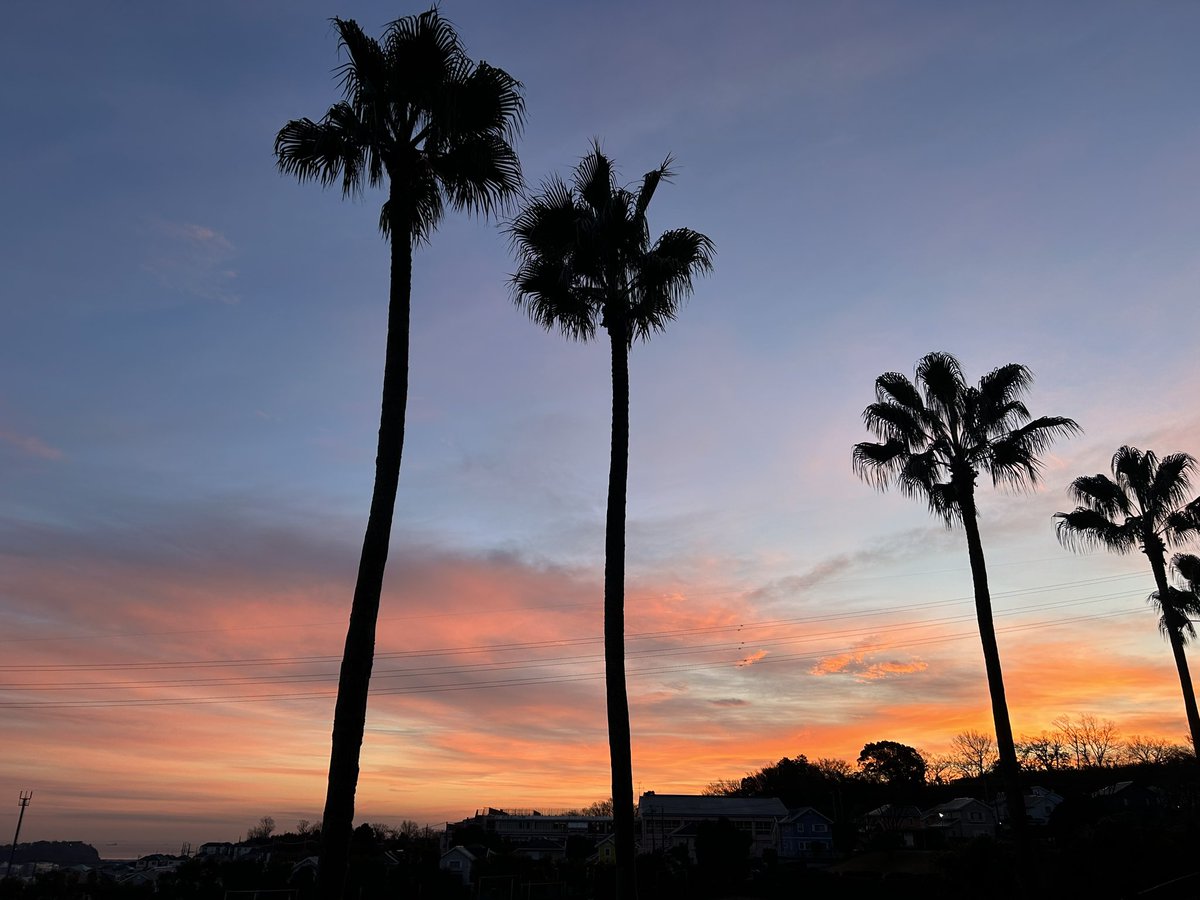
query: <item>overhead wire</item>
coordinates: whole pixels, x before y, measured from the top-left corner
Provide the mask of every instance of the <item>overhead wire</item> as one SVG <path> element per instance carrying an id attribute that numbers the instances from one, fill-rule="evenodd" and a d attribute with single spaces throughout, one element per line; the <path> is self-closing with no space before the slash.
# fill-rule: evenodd
<path id="1" fill-rule="evenodd" d="M 811 661 L 847 653 L 862 653 L 935 644 L 971 636 L 971 631 L 823 650 L 818 653 L 770 653 L 782 647 L 838 639 L 846 640 L 879 631 L 879 625 L 792 635 L 753 637 L 748 632 L 906 611 L 936 609 L 971 601 L 971 597 L 904 604 L 896 607 L 782 619 L 634 633 L 626 637 L 633 645 L 626 658 L 691 657 L 720 654 L 720 659 L 630 669 L 630 676 L 736 667 L 748 668 L 746 648 L 768 653 L 753 664 Z M 556 657 L 377 670 L 372 693 L 382 695 L 455 691 L 588 680 L 604 677 L 602 671 L 548 673 L 544 670 L 584 666 L 601 661 L 602 654 L 577 654 Z M 308 684 L 329 682 L 337 676 L 331 672 L 89 683 L 35 682 L 8 686 L 19 691 L 60 690 L 139 690 L 210 687 L 242 687 L 266 684 Z M 0 701 L 0 709 L 52 709 L 308 700 L 333 696 L 328 691 L 209 697 L 87 698 L 57 701 L 25 700 Z M 312 664 L 334 662 L 338 657 L 266 657 L 254 659 L 15 666 L 0 666 L 0 671 L 35 672 L 97 671 Z M 599 636 L 542 641 L 378 653 L 376 658 L 427 658 L 464 653 L 498 653 L 601 644 Z M 1029 604 L 997 612 L 996 617 L 1009 617 L 1036 611 L 1050 611 L 1129 595 L 1127 591 Z M 1114 582 L 1136 576 L 1121 574 L 1033 588 L 994 593 L 994 598 L 1043 594 L 1056 590 Z M 1005 626 L 996 631 L 1006 633 L 1136 613 L 1135 609 Z M 639 642 L 731 632 L 735 637 L 716 643 L 637 649 Z M 887 625 L 892 634 L 947 626 L 973 618 L 970 613 Z M 397 679 L 456 678 L 509 671 L 535 673 L 518 677 L 388 686 Z"/>

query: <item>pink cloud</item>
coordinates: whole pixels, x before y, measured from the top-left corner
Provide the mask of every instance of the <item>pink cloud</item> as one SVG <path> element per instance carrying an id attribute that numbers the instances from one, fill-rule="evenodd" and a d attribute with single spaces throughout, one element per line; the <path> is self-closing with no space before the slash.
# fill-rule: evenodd
<path id="1" fill-rule="evenodd" d="M 0 440 L 31 456 L 46 460 L 58 460 L 63 458 L 62 451 L 47 444 L 35 436 L 24 435 L 5 430 L 0 430 Z"/>

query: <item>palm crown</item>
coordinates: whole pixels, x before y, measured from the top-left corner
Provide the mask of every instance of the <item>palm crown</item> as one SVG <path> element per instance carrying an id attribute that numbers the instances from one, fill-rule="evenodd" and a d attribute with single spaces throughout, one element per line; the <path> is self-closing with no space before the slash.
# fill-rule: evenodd
<path id="1" fill-rule="evenodd" d="M 1124 445 L 1113 456 L 1111 466 L 1113 477 L 1102 474 L 1077 477 L 1067 490 L 1078 505 L 1074 511 L 1056 514 L 1059 541 L 1074 549 L 1101 547 L 1116 553 L 1128 553 L 1138 548 L 1149 555 L 1160 554 L 1167 547 L 1176 545 L 1200 533 L 1200 497 L 1188 503 L 1191 487 L 1190 478 L 1197 461 L 1186 453 L 1169 454 L 1160 460 L 1153 451 L 1143 451 Z"/>
<path id="2" fill-rule="evenodd" d="M 916 385 L 901 373 L 886 373 L 876 378 L 876 401 L 864 409 L 863 422 L 881 441 L 856 444 L 852 462 L 858 475 L 884 489 L 894 482 L 906 496 L 925 496 L 931 511 L 950 524 L 962 518 L 963 491 L 972 488 L 980 471 L 987 471 L 994 483 L 1015 486 L 1037 483 L 1042 465 L 1038 457 L 1057 436 L 1075 434 L 1081 429 L 1072 419 L 1061 417 L 1032 418 L 1021 398 L 1033 381 L 1028 367 L 1014 363 L 1003 366 L 982 377 L 977 387 L 966 384 L 959 362 L 949 353 L 931 352 L 921 359 L 915 369 Z"/>
<path id="3" fill-rule="evenodd" d="M 507 227 L 520 264 L 512 280 L 515 300 L 538 324 L 582 341 L 593 337 L 597 328 L 620 329 L 628 343 L 663 329 L 676 315 L 683 300 L 691 294 L 694 275 L 711 270 L 714 249 L 709 237 L 684 227 L 668 231 L 651 243 L 646 211 L 660 182 L 671 179 L 671 158 L 644 176 L 636 191 L 617 185 L 614 167 L 597 143 L 577 166 L 570 186 L 555 175 Z"/>
<path id="4" fill-rule="evenodd" d="M 354 20 L 332 19 L 348 61 L 338 69 L 344 99 L 333 105 L 318 123 L 306 118 L 290 121 L 277 133 L 275 152 L 280 171 L 329 186 L 340 182 L 344 195 L 361 194 L 364 188 L 382 186 L 386 174 L 390 182 L 389 198 L 381 211 L 380 226 L 384 233 L 400 232 L 411 244 L 427 239 L 442 217 L 445 205 L 488 213 L 521 188 L 521 169 L 511 141 L 523 123 L 524 107 L 520 83 L 500 69 L 469 60 L 452 25 L 435 8 L 419 15 L 401 18 L 388 25 L 380 41 L 366 35 Z"/>

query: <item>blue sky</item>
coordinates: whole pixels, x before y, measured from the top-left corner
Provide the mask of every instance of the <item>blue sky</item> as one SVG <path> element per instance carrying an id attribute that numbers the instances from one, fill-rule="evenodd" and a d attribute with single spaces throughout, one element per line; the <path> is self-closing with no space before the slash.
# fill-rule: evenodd
<path id="1" fill-rule="evenodd" d="M 652 228 L 694 227 L 716 242 L 716 268 L 668 331 L 634 350 L 629 534 L 631 615 L 665 627 L 811 616 L 830 609 L 872 613 L 881 630 L 921 602 L 967 596 L 966 553 L 917 504 L 857 483 L 848 462 L 874 378 L 940 348 L 957 354 L 972 377 L 1014 360 L 1034 369 L 1033 412 L 1074 416 L 1086 435 L 1055 446 L 1039 493 L 982 498 L 983 530 L 999 590 L 1041 590 L 1065 602 L 1090 577 L 1113 577 L 1121 589 L 1078 608 L 1130 616 L 1088 620 L 1040 635 L 1001 638 L 1006 660 L 1028 680 L 1014 690 L 1015 730 L 1037 732 L 1056 713 L 1092 712 L 1149 732 L 1183 734 L 1177 683 L 1144 601 L 1143 559 L 1075 558 L 1056 544 L 1050 521 L 1072 476 L 1104 470 L 1117 445 L 1200 453 L 1196 374 L 1200 127 L 1194 100 L 1200 8 L 1191 3 L 503 3 L 445 3 L 470 53 L 524 81 L 529 119 L 518 149 L 530 184 L 570 169 L 596 136 L 630 182 L 674 153 L 679 173 L 650 209 Z M 13 11 L 1 40 L 0 204 L 0 629 L 17 664 L 180 659 L 337 653 L 370 488 L 386 310 L 387 250 L 376 229 L 379 196 L 352 203 L 274 172 L 273 135 L 288 118 L 319 116 L 337 96 L 331 15 L 355 18 L 371 33 L 410 9 L 376 3 L 32 4 Z M 607 350 L 542 333 L 511 305 L 505 279 L 515 266 L 497 224 L 452 215 L 415 258 L 411 410 L 385 615 L 402 622 L 388 639 L 410 650 L 501 642 L 506 634 L 547 629 L 559 638 L 597 633 L 609 406 Z M 988 719 L 975 641 L 887 657 L 911 675 L 834 688 L 807 663 L 749 684 L 751 665 L 634 679 L 635 768 L 641 786 L 686 789 L 794 754 L 853 756 L 865 740 L 885 738 L 932 746 Z M 381 782 L 363 787 L 375 817 L 434 819 L 471 803 L 588 802 L 606 791 L 598 685 L 586 680 L 575 696 L 537 696 L 541 717 L 562 726 L 541 742 L 581 761 L 570 772 L 512 753 L 464 775 L 413 735 L 455 733 L 480 761 L 519 731 L 528 695 L 515 688 L 455 692 L 381 712 L 380 731 L 410 737 L 377 746 Z M 42 789 L 47 836 L 77 837 L 86 810 L 108 831 L 142 708 L 86 707 L 71 720 L 109 753 L 95 799 L 66 773 L 78 762 L 59 713 L 38 706 L 15 673 L 22 740 L 5 744 L 0 790 Z M 231 808 L 206 801 L 204 829 L 240 828 L 264 814 L 317 816 L 327 703 L 270 703 L 280 734 L 307 734 L 296 761 L 246 752 L 237 758 L 296 777 Z M 1040 684 L 1034 658 L 1079 652 L 1095 683 Z M 721 701 L 725 736 L 697 737 L 683 695 Z M 122 829 L 134 841 L 177 785 L 165 772 L 163 785 Z M 944 715 L 907 719 L 892 714 L 903 693 L 943 699 Z M 203 797 L 226 792 L 229 762 L 207 750 Z M 225 733 L 209 704 L 173 707 L 206 736 Z M 199 752 L 163 747 L 160 754 L 199 769 Z"/>

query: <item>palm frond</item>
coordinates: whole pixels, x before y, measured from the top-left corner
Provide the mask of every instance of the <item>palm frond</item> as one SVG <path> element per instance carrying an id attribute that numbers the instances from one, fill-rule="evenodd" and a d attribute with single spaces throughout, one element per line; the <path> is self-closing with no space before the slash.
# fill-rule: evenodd
<path id="1" fill-rule="evenodd" d="M 450 21 L 441 16 L 436 7 L 422 13 L 394 20 L 386 27 L 382 43 L 388 63 L 390 82 L 398 100 L 418 115 L 409 122 L 415 126 L 424 125 L 434 112 L 442 113 L 446 85 L 466 77 L 471 65 L 455 29 Z"/>
<path id="2" fill-rule="evenodd" d="M 875 380 L 875 394 L 878 402 L 894 402 L 910 410 L 917 411 L 924 411 L 924 403 L 920 393 L 916 387 L 905 375 L 895 372 L 889 372 L 881 375 Z"/>
<path id="3" fill-rule="evenodd" d="M 928 443 L 919 414 L 908 407 L 895 402 L 885 401 L 871 404 L 864 409 L 863 420 L 868 430 L 880 439 L 895 439 L 901 441 L 908 450 L 921 449 Z"/>
<path id="4" fill-rule="evenodd" d="M 574 254 L 583 213 L 577 206 L 571 189 L 557 176 L 551 176 L 542 186 L 541 192 L 530 199 L 517 215 L 504 226 L 513 249 L 521 260 L 549 257 L 564 259 Z"/>
<path id="5" fill-rule="evenodd" d="M 993 370 L 980 378 L 979 387 L 980 394 L 990 407 L 1002 407 L 1027 392 L 1033 383 L 1033 374 L 1026 366 L 1016 363 L 1009 363 Z"/>
<path id="6" fill-rule="evenodd" d="M 1128 517 L 1133 515 L 1133 508 L 1129 497 L 1121 485 L 1104 475 L 1099 474 L 1088 476 L 1080 476 L 1073 480 L 1068 488 L 1068 494 L 1079 505 L 1095 511 L 1106 518 L 1114 520 L 1119 517 Z"/>
<path id="7" fill-rule="evenodd" d="M 575 190 L 592 211 L 598 214 L 604 214 L 612 202 L 614 192 L 615 176 L 612 163 L 602 151 L 598 140 L 594 140 L 592 151 L 583 157 L 576 169 L 574 182 Z"/>
<path id="8" fill-rule="evenodd" d="M 1154 471 L 1148 493 L 1166 510 L 1173 510 L 1186 504 L 1190 498 L 1191 492 L 1190 477 L 1195 468 L 1196 460 L 1187 453 L 1175 453 L 1162 457 Z"/>
<path id="9" fill-rule="evenodd" d="M 1063 417 L 1041 417 L 1002 435 L 990 443 L 984 462 L 995 484 L 1003 484 L 1015 488 L 1034 485 L 1039 481 L 1042 464 L 1039 457 L 1047 450 L 1057 437 L 1070 437 L 1082 431 L 1074 420 Z"/>
<path id="10" fill-rule="evenodd" d="M 961 367 L 957 359 L 948 353 L 937 351 L 928 354 L 918 362 L 915 372 L 917 381 L 924 386 L 925 406 L 933 408 L 946 424 L 952 426 L 961 418 L 963 406 L 961 400 L 966 387 Z"/>
<path id="11" fill-rule="evenodd" d="M 690 229 L 675 229 L 663 233 L 648 252 L 641 258 L 634 275 L 628 317 L 631 341 L 635 338 L 648 339 L 651 334 L 663 330 L 667 322 L 674 319 L 683 300 L 692 295 L 694 275 L 710 272 L 713 267 L 714 245 L 708 237 Z"/>
<path id="12" fill-rule="evenodd" d="M 648 207 L 660 182 L 669 180 L 675 175 L 671 167 L 675 159 L 669 154 L 660 166 L 644 175 L 634 203 L 634 215 L 637 220 L 644 222 Z"/>
<path id="13" fill-rule="evenodd" d="M 1194 593 L 1200 593 L 1200 556 L 1188 553 L 1178 553 L 1171 558 L 1171 565 L 1173 569 L 1188 585 Z"/>
<path id="14" fill-rule="evenodd" d="M 885 490 L 889 487 L 905 461 L 908 454 L 904 442 L 896 440 L 889 440 L 881 443 L 873 442 L 861 442 L 854 446 L 852 456 L 852 467 L 856 475 L 880 490 Z"/>
<path id="15" fill-rule="evenodd" d="M 547 330 L 558 330 L 569 338 L 583 342 L 593 339 L 597 326 L 597 302 L 587 291 L 580 289 L 569 266 L 550 260 L 535 260 L 526 262 L 511 279 L 514 301 L 519 308 L 524 310 L 534 322 Z"/>
<path id="16" fill-rule="evenodd" d="M 1100 548 L 1123 554 L 1133 551 L 1138 546 L 1138 535 L 1135 528 L 1117 524 L 1095 509 L 1080 507 L 1073 511 L 1056 513 L 1056 534 L 1061 544 L 1073 550 Z"/>
<path id="17" fill-rule="evenodd" d="M 1200 536 L 1200 519 L 1192 510 L 1186 508 L 1173 511 L 1167 514 L 1162 526 L 1162 534 L 1165 544 L 1171 546 L 1180 546 L 1191 542 Z"/>
<path id="18" fill-rule="evenodd" d="M 1126 445 L 1119 448 L 1114 455 L 1111 462 L 1111 470 L 1117 483 L 1137 500 L 1141 508 L 1145 510 L 1149 504 L 1147 494 L 1153 479 L 1153 472 L 1157 465 L 1157 458 L 1153 451 L 1142 452 L 1137 448 Z"/>
<path id="19" fill-rule="evenodd" d="M 1158 623 L 1159 632 L 1165 638 L 1177 637 L 1184 645 L 1196 637 L 1196 633 L 1193 620 L 1200 617 L 1200 597 L 1195 592 L 1169 587 L 1167 598 L 1163 598 L 1158 591 L 1152 592 L 1147 599 L 1150 604 L 1157 609 L 1160 615 Z"/>
<path id="20" fill-rule="evenodd" d="M 505 71 L 480 62 L 450 94 L 452 105 L 448 117 L 455 131 L 465 135 L 494 134 L 509 142 L 518 137 L 525 123 L 525 106 L 522 84 Z"/>
<path id="21" fill-rule="evenodd" d="M 934 452 L 928 450 L 920 453 L 909 453 L 899 467 L 896 476 L 897 486 L 907 498 L 922 496 L 928 499 L 947 481 L 945 469 Z M 931 509 L 934 501 L 931 498 Z"/>
<path id="22" fill-rule="evenodd" d="M 355 20 L 334 17 L 331 21 L 339 36 L 338 49 L 346 51 L 349 60 L 336 69 L 344 99 L 364 121 L 377 120 L 386 111 L 380 108 L 380 104 L 385 104 L 388 91 L 388 65 L 383 49 L 377 41 L 366 35 Z"/>
<path id="23" fill-rule="evenodd" d="M 430 165 L 451 207 L 485 215 L 490 215 L 502 208 L 519 192 L 522 184 L 521 167 L 516 153 L 502 137 L 492 132 L 485 132 L 457 142 L 442 153 L 430 158 Z"/>
<path id="24" fill-rule="evenodd" d="M 319 123 L 306 118 L 288 122 L 276 135 L 274 151 L 280 172 L 294 176 L 301 181 L 318 181 L 324 188 L 341 181 L 344 196 L 362 193 L 365 153 L 359 134 L 343 125 L 353 115 L 343 103 L 331 109 L 325 120 Z"/>
<path id="25" fill-rule="evenodd" d="M 940 482 L 931 486 L 927 493 L 928 508 L 932 514 L 942 519 L 943 523 L 949 528 L 962 521 L 962 510 L 957 494 L 952 484 Z"/>

